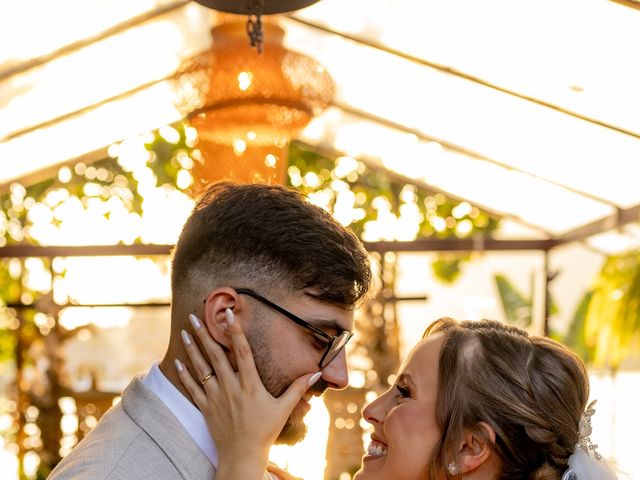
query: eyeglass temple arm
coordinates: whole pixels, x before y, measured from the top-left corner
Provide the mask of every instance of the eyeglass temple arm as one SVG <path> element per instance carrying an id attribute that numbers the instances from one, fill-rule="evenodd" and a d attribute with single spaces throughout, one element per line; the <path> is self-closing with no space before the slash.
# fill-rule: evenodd
<path id="1" fill-rule="evenodd" d="M 281 307 L 249 289 L 239 288 L 235 288 L 236 292 L 250 296 L 262 302 L 272 308 L 301 326 L 310 330 L 331 342 L 333 342 L 336 337 L 330 335 L 318 328 L 294 315 Z"/>

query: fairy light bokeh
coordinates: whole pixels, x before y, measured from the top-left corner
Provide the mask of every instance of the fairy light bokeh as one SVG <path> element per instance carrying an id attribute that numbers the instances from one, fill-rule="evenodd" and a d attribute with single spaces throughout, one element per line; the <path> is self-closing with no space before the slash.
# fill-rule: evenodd
<path id="1" fill-rule="evenodd" d="M 52 190 L 41 203 L 33 203 L 17 183 L 11 189 L 13 201 L 29 208 L 30 236 L 41 243 L 73 245 L 130 242 L 143 237 L 147 242 L 172 243 L 194 202 L 179 188 L 157 187 L 148 165 L 149 152 L 144 149 L 144 137 L 136 137 L 110 149 L 122 166 L 134 174 L 144 198 L 142 215 L 130 213 L 126 207 L 126 186 L 107 193 L 91 186 L 83 191 L 90 199 L 84 204 L 63 189 Z M 169 298 L 168 260 L 122 256 L 111 258 L 89 257 L 55 258 L 50 268 L 42 258 L 10 259 L 9 272 L 16 278 L 20 277 L 30 292 L 53 292 L 57 304 L 139 302 Z M 400 255 L 397 289 L 398 295 L 429 292 L 429 303 L 399 305 L 402 356 L 406 355 L 426 325 L 426 319 L 444 315 L 476 318 L 485 316 L 500 317 L 499 307 L 489 286 L 488 274 L 498 268 L 507 269 L 522 283 L 528 282 L 522 272 L 540 267 L 540 258 L 526 258 L 521 255 L 485 255 L 469 266 L 457 287 L 444 287 L 424 273 L 429 271 L 429 255 Z M 144 340 L 145 326 L 133 326 L 134 308 L 115 307 L 68 307 L 60 311 L 59 324 L 67 330 L 79 329 L 76 343 L 69 347 L 69 370 L 79 388 L 88 388 L 92 382 L 87 368 L 100 372 L 111 387 L 120 387 L 127 381 L 132 364 L 117 365 L 111 370 L 103 368 L 107 357 L 113 353 L 107 346 L 115 338 L 128 339 L 127 330 L 132 328 Z M 633 453 L 625 447 L 628 421 L 610 423 L 615 411 L 630 412 L 639 375 L 623 372 L 614 381 L 598 372 L 593 375 L 593 395 L 600 398 L 599 415 L 593 419 L 603 454 L 611 454 L 615 445 L 617 459 L 625 460 L 627 468 L 633 468 Z M 323 454 L 327 442 L 329 415 L 323 400 L 314 398 L 307 419 L 310 435 L 296 447 L 276 446 L 272 449 L 272 460 L 307 480 L 323 480 L 326 461 Z M 408 187 L 400 194 L 405 206 L 399 216 L 393 215 L 382 197 L 371 202 L 379 215 L 363 227 L 369 239 L 414 239 L 422 220 L 415 210 L 416 193 Z M 67 396 L 58 401 L 62 413 L 60 454 L 65 456 L 77 442 L 79 430 L 89 431 L 97 422 L 92 405 L 86 408 L 81 423 L 75 401 Z M 354 194 L 334 179 L 332 193 L 321 191 L 310 197 L 313 202 L 326 208 L 328 195 L 335 195 L 335 214 L 346 225 L 362 216 Z M 31 405 L 25 413 L 24 446 L 31 449 L 24 458 L 24 472 L 33 479 L 39 463 L 37 451 L 42 442 L 41 433 L 35 423 L 40 411 Z M 370 359 L 353 354 L 350 359 L 352 370 L 350 382 L 352 387 L 362 388 L 373 373 Z M 10 477 L 17 470 L 16 445 L 2 438 L 0 453 L 0 469 Z M 0 401 L 0 430 L 11 434 L 16 404 L 3 397 Z M 166 317 L 162 335 L 156 335 L 144 360 L 133 367 L 143 369 L 145 364 L 162 355 L 164 346 L 161 337 L 169 337 Z M 358 162 L 346 156 L 336 163 L 336 176 L 343 179 L 358 168 Z M 50 315 L 38 313 L 34 322 L 43 333 L 52 328 L 55 321 Z M 473 213 L 474 207 L 463 201 L 452 210 L 452 218 L 460 218 Z M 299 179 L 295 170 L 290 169 L 292 181 L 312 187 L 320 183 L 312 174 Z M 356 422 L 338 417 L 335 426 L 339 429 L 353 429 Z M 363 429 L 362 448 L 368 443 L 371 430 L 367 422 L 359 421 Z M 86 176 L 105 175 L 98 169 L 76 165 Z M 14 240 L 22 237 L 9 219 L 4 225 Z M 436 196 L 427 200 L 427 210 L 433 212 L 441 199 Z M 432 214 L 431 223 L 437 232 L 444 219 Z M 358 406 L 354 403 L 341 406 L 345 413 L 355 414 Z M 92 366 L 83 361 L 90 352 L 98 356 Z M 59 174 L 59 181 L 68 180 L 69 172 L 63 167 Z M 25 377 L 29 382 L 38 372 L 26 370 Z M 3 317 L 3 325 L 14 328 L 9 317 Z M 25 293 L 21 300 L 28 305 L 32 293 Z M 377 393 L 366 392 L 366 402 L 372 401 Z M 164 129 L 162 136 L 171 140 L 171 130 Z M 87 282 L 86 278 L 95 278 L 98 271 L 100 282 Z M 349 472 L 342 472 L 340 480 L 351 479 Z M 460 291 L 474 292 L 460 297 Z"/>

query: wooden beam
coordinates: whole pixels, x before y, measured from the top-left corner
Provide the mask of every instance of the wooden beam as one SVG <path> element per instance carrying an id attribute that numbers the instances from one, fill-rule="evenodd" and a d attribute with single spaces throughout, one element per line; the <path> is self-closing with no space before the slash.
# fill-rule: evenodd
<path id="1" fill-rule="evenodd" d="M 390 241 L 368 242 L 363 243 L 368 252 L 447 252 L 451 251 L 466 252 L 499 251 L 547 251 L 559 244 L 554 240 L 501 240 L 488 237 L 477 237 L 464 239 L 454 238 L 429 238 L 410 241 Z"/>
<path id="2" fill-rule="evenodd" d="M 63 304 L 56 304 L 56 308 L 62 309 L 67 308 L 85 307 L 90 308 L 109 308 L 114 307 L 137 308 L 163 308 L 170 307 L 172 303 L 166 302 L 151 302 L 147 303 L 130 303 L 84 304 L 67 303 Z M 17 310 L 24 309 L 33 308 L 35 304 L 27 304 L 21 302 L 17 303 L 10 303 L 5 306 L 8 308 L 12 308 Z"/>
<path id="3" fill-rule="evenodd" d="M 125 255 L 142 256 L 169 255 L 173 247 L 172 245 L 137 244 L 131 245 L 125 245 L 120 244 L 116 245 L 82 246 L 47 246 L 25 245 L 11 245 L 0 248 L 0 258 L 50 257 L 99 256 L 120 256 Z"/>
<path id="4" fill-rule="evenodd" d="M 433 252 L 456 251 L 464 252 L 485 251 L 547 251 L 559 243 L 554 240 L 501 240 L 488 237 L 475 237 L 466 239 L 452 238 L 429 238 L 410 241 L 394 241 L 364 242 L 365 248 L 371 252 Z M 53 257 L 98 256 L 121 256 L 125 255 L 140 256 L 156 256 L 169 255 L 173 249 L 173 245 L 134 244 L 136 245 L 71 246 L 53 246 L 13 245 L 0 248 L 0 258 Z"/>
<path id="5" fill-rule="evenodd" d="M 575 188 L 551 179 L 541 176 L 481 154 L 467 148 L 440 138 L 434 137 L 411 127 L 354 107 L 334 101 L 332 106 L 352 115 L 387 127 L 393 129 L 416 136 L 419 140 L 437 142 L 447 149 L 466 156 L 472 159 L 482 161 L 509 171 L 516 172 L 539 180 L 569 192 L 612 207 L 617 208 L 616 204 L 609 200 Z"/>
<path id="6" fill-rule="evenodd" d="M 156 85 L 175 77 L 173 73 L 165 77 L 153 80 L 126 91 L 118 93 L 108 98 L 103 99 L 97 102 L 63 114 L 59 116 L 41 122 L 12 132 L 0 138 L 0 143 L 8 142 L 16 138 L 33 132 L 37 130 L 55 125 L 69 119 L 77 117 L 81 115 L 95 110 L 105 105 L 134 95 Z"/>
<path id="7" fill-rule="evenodd" d="M 47 63 L 72 52 L 76 51 L 139 25 L 177 9 L 181 8 L 191 2 L 188 0 L 180 0 L 159 7 L 123 21 L 95 34 L 63 46 L 60 48 L 44 55 L 27 60 L 7 69 L 0 71 L 0 82 L 19 74 Z"/>
<path id="8" fill-rule="evenodd" d="M 630 223 L 640 220 L 640 205 L 625 209 L 618 209 L 615 214 L 595 221 L 577 228 L 557 237 L 558 242 L 563 244 L 576 241 L 580 241 L 592 236 L 603 233 L 607 231 L 620 228 Z"/>
<path id="9" fill-rule="evenodd" d="M 25 186 L 33 185 L 51 178 L 57 177 L 59 169 L 64 166 L 68 166 L 72 170 L 76 163 L 81 162 L 89 164 L 108 158 L 108 148 L 104 147 L 84 154 L 78 157 L 60 162 L 40 169 L 31 173 L 4 181 L 0 181 L 0 195 L 6 195 L 10 190 L 11 183 L 18 182 Z"/>
<path id="10" fill-rule="evenodd" d="M 638 0 L 610 0 L 612 1 L 619 4 L 638 10 L 640 10 L 640 1 Z"/>

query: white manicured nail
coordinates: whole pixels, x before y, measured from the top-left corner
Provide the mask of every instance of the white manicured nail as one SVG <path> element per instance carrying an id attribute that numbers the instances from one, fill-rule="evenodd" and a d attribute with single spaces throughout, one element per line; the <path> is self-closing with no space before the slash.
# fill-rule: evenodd
<path id="1" fill-rule="evenodd" d="M 316 373 L 311 377 L 310 378 L 308 382 L 309 386 L 310 386 L 316 383 L 320 378 L 322 376 L 322 372 L 321 371 Z"/>
<path id="2" fill-rule="evenodd" d="M 231 308 L 227 308 L 225 311 L 225 314 L 228 325 L 232 326 L 235 322 L 235 317 Z"/>
<path id="3" fill-rule="evenodd" d="M 182 330 L 181 333 L 182 339 L 186 346 L 187 344 L 187 346 L 191 345 L 191 339 L 189 334 L 184 330 Z"/>
<path id="4" fill-rule="evenodd" d="M 194 329 L 200 329 L 201 327 L 201 323 L 197 316 L 193 313 L 189 315 L 189 319 Z"/>
<path id="5" fill-rule="evenodd" d="M 181 372 L 185 369 L 184 368 L 181 362 L 177 359 L 175 359 L 175 365 L 178 371 Z"/>

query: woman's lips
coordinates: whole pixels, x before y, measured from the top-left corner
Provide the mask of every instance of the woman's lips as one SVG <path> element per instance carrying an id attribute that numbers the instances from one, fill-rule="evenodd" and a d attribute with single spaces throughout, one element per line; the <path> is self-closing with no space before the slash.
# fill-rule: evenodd
<path id="1" fill-rule="evenodd" d="M 367 451 L 365 455 L 364 460 L 383 457 L 387 454 L 388 449 L 387 445 L 374 435 L 372 435 L 372 440 L 368 446 Z"/>

